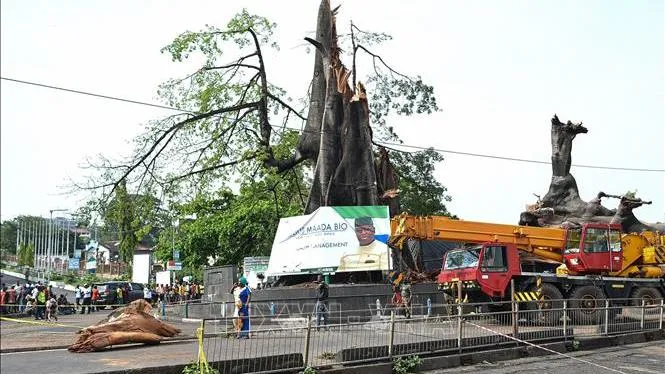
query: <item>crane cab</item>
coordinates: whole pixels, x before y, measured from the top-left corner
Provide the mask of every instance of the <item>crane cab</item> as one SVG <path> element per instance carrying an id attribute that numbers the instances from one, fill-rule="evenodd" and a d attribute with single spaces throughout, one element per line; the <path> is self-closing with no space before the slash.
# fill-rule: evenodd
<path id="1" fill-rule="evenodd" d="M 442 270 L 438 277 L 439 287 L 452 294 L 456 293 L 457 284 L 461 281 L 465 294 L 477 292 L 493 298 L 504 299 L 511 279 L 521 273 L 519 254 L 515 244 L 507 243 L 488 242 L 481 245 L 451 250 L 447 252 L 444 258 Z"/>
<path id="2" fill-rule="evenodd" d="M 565 264 L 569 271 L 581 274 L 610 274 L 621 270 L 623 265 L 623 258 L 620 225 L 600 224 L 595 223 L 593 224 L 586 224 L 580 228 L 572 228 L 567 230 L 566 245 L 564 252 L 564 258 Z"/>

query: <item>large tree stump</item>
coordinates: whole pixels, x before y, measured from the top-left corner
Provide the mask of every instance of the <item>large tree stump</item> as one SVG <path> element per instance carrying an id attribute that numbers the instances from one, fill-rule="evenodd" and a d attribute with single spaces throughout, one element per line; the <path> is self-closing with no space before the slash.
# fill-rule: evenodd
<path id="1" fill-rule="evenodd" d="M 626 195 L 622 196 L 610 195 L 600 192 L 589 203 L 581 199 L 576 180 L 570 172 L 572 164 L 572 149 L 573 141 L 578 134 L 586 134 L 589 130 L 580 123 L 561 122 L 555 114 L 551 121 L 552 169 L 552 176 L 548 192 L 543 198 L 520 214 L 519 225 L 553 227 L 577 225 L 589 222 L 620 223 L 624 232 L 639 232 L 645 230 L 663 230 L 665 225 L 659 224 L 646 224 L 638 220 L 634 215 L 632 210 L 644 204 L 651 203 Z M 609 209 L 603 206 L 600 200 L 605 197 L 612 197 L 620 199 L 618 209 Z"/>
<path id="2" fill-rule="evenodd" d="M 308 38 L 305 39 L 316 47 L 316 53 L 309 112 L 305 133 L 301 138 L 298 147 L 298 152 L 315 161 L 314 177 L 305 213 L 311 213 L 321 206 L 338 205 L 377 205 L 379 201 L 372 143 L 372 134 L 369 121 L 369 109 L 366 93 L 363 85 L 359 83 L 354 87 L 350 87 L 348 81 L 351 71 L 346 68 L 340 59 L 336 28 L 336 8 L 331 11 L 329 0 L 322 0 L 317 21 L 316 40 Z"/>

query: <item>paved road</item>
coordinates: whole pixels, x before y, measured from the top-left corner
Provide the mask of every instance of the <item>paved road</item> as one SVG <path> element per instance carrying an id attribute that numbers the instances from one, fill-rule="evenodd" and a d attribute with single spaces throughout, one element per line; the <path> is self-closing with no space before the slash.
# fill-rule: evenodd
<path id="1" fill-rule="evenodd" d="M 71 353 L 64 349 L 34 352 L 8 353 L 0 354 L 0 359 L 2 363 L 2 373 L 34 373 L 73 374 L 100 373 L 115 370 L 140 368 L 181 364 L 185 364 L 196 360 L 197 354 L 197 345 L 195 341 L 186 343 L 177 343 L 161 344 L 157 346 L 124 346 L 100 352 L 86 353 Z"/>
<path id="2" fill-rule="evenodd" d="M 43 321 L 36 322 L 32 317 L 20 318 L 20 322 L 6 321 L 0 321 L 0 349 L 4 350 L 13 349 L 27 349 L 39 347 L 55 348 L 72 344 L 78 335 L 74 334 L 81 328 L 89 326 L 94 324 L 105 318 L 111 311 L 109 309 L 87 314 L 60 315 L 57 324 L 50 324 Z M 177 322 L 168 322 L 181 330 L 180 337 L 194 337 L 198 324 Z"/>
<path id="3" fill-rule="evenodd" d="M 592 351 L 576 352 L 570 353 L 570 356 L 586 361 L 582 362 L 574 359 L 557 355 L 522 359 L 493 363 L 488 362 L 475 365 L 441 370 L 429 371 L 425 373 L 432 374 L 479 372 L 486 374 L 523 374 L 536 373 L 559 374 L 616 373 L 634 374 L 641 373 L 663 373 L 665 369 L 665 341 L 652 342 L 600 349 Z"/>

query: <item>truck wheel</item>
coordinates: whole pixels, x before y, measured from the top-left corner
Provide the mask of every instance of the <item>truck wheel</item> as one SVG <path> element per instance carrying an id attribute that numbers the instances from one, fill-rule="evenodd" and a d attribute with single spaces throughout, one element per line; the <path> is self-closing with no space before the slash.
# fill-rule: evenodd
<path id="1" fill-rule="evenodd" d="M 525 303 L 527 312 L 525 313 L 528 320 L 549 325 L 555 325 L 559 323 L 563 315 L 563 295 L 554 285 L 546 283 L 542 285 L 542 290 L 541 301 Z M 537 292 L 537 289 L 533 288 L 531 292 Z"/>
<path id="2" fill-rule="evenodd" d="M 568 305 L 570 309 L 571 318 L 574 323 L 587 324 L 594 324 L 601 323 L 604 319 L 604 306 L 606 297 L 604 293 L 599 287 L 593 286 L 582 286 L 574 289 L 570 295 Z"/>
<path id="3" fill-rule="evenodd" d="M 658 313 L 660 309 L 655 306 L 659 306 L 664 297 L 658 289 L 650 287 L 641 287 L 634 290 L 631 294 L 631 304 L 636 307 L 642 307 L 642 301 L 644 301 L 644 305 L 646 306 L 645 313 L 649 314 Z"/>

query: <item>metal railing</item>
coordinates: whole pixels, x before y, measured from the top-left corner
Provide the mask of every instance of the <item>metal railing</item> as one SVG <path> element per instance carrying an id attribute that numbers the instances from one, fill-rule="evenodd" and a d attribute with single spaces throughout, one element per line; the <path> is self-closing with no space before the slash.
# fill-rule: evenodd
<path id="1" fill-rule="evenodd" d="M 665 307 L 662 300 L 655 304 L 633 299 L 595 300 L 595 305 L 589 305 L 588 300 L 568 300 L 526 303 L 510 302 L 487 304 L 449 304 L 429 305 L 425 313 L 413 313 L 410 319 L 400 314 L 400 309 L 389 308 L 361 322 L 346 321 L 317 326 L 315 314 L 311 312 L 251 317 L 249 339 L 238 339 L 232 318 L 204 319 L 202 325 L 202 348 L 211 366 L 221 372 L 262 372 L 374 361 L 406 355 L 443 353 L 453 354 L 471 350 L 515 346 L 526 342 L 539 344 L 595 336 L 610 336 L 642 331 L 663 330 Z M 351 316 L 353 311 L 346 311 L 344 315 Z"/>
<path id="2" fill-rule="evenodd" d="M 330 316 L 336 323 L 355 322 L 365 322 L 377 315 L 387 315 L 397 307 L 389 302 L 390 298 L 382 295 L 372 295 L 373 302 L 362 304 L 363 309 L 349 309 L 347 301 L 355 296 L 334 297 L 329 299 Z M 167 303 L 164 309 L 164 316 L 174 318 L 211 319 L 232 317 L 235 306 L 234 302 L 210 301 L 202 298 L 194 300 L 186 300 Z M 302 298 L 276 299 L 265 301 L 252 301 L 250 315 L 254 318 L 305 317 L 314 313 L 316 302 L 311 296 Z M 443 313 L 446 307 L 442 304 L 432 304 L 430 299 L 414 297 L 411 307 L 412 313 L 416 315 L 426 315 Z"/>

